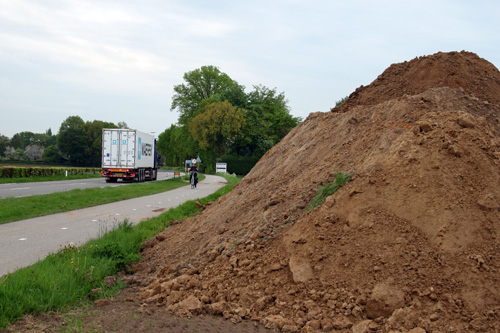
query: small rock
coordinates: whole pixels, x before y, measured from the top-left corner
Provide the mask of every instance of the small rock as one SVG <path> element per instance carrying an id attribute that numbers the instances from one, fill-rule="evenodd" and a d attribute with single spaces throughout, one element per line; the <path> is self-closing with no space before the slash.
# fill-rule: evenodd
<path id="1" fill-rule="evenodd" d="M 366 306 L 366 313 L 368 318 L 373 319 L 379 317 L 389 317 L 393 311 L 404 306 L 405 302 L 404 296 L 405 296 L 403 292 L 395 287 L 385 283 L 378 283 L 374 288 L 370 297 L 367 301 Z"/>
<path id="2" fill-rule="evenodd" d="M 276 263 L 272 265 L 270 269 L 270 271 L 277 271 L 281 269 L 281 265 L 278 263 Z"/>
<path id="3" fill-rule="evenodd" d="M 149 268 L 149 265 L 143 262 L 138 262 L 140 263 L 136 263 L 133 268 L 134 272 L 137 272 L 146 271 L 147 268 Z"/>
<path id="4" fill-rule="evenodd" d="M 94 303 L 96 307 L 102 307 L 110 304 L 110 301 L 107 299 L 99 299 L 94 302 Z"/>
<path id="5" fill-rule="evenodd" d="M 368 326 L 368 327 L 370 330 L 371 331 L 379 331 L 379 325 L 375 322 L 371 322 Z"/>
<path id="6" fill-rule="evenodd" d="M 421 122 L 419 125 L 420 132 L 428 132 L 432 131 L 432 125 L 429 123 L 425 122 Z"/>
<path id="7" fill-rule="evenodd" d="M 267 329 L 280 330 L 286 325 L 292 325 L 292 323 L 291 322 L 280 315 L 273 315 L 265 317 L 262 321 L 262 323 Z"/>
<path id="8" fill-rule="evenodd" d="M 262 296 L 254 302 L 253 307 L 254 309 L 259 311 L 265 309 L 267 305 L 268 304 L 272 302 L 273 302 L 273 298 L 270 296 Z"/>
<path id="9" fill-rule="evenodd" d="M 117 280 L 115 276 L 108 276 L 104 278 L 104 281 L 107 286 L 110 287 L 114 286 L 117 282 Z"/>
<path id="10" fill-rule="evenodd" d="M 370 320 L 364 320 L 353 325 L 352 329 L 352 333 L 365 333 L 370 332 L 370 330 L 369 325 L 374 321 Z"/>
<path id="11" fill-rule="evenodd" d="M 91 289 L 91 294 L 97 294 L 101 292 L 101 288 L 94 288 L 96 289 Z"/>
<path id="12" fill-rule="evenodd" d="M 339 330 L 343 330 L 351 328 L 353 325 L 353 324 L 350 320 L 343 316 L 339 318 L 339 317 L 333 319 L 332 321 L 332 325 L 334 329 Z"/>
<path id="13" fill-rule="evenodd" d="M 222 301 L 221 302 L 217 302 L 210 305 L 209 310 L 209 312 L 213 315 L 220 315 L 226 310 L 227 306 L 226 302 Z"/>
<path id="14" fill-rule="evenodd" d="M 215 250 L 211 251 L 208 255 L 208 262 L 212 262 L 213 261 L 218 257 L 220 253 L 218 251 Z"/>
<path id="15" fill-rule="evenodd" d="M 497 210 L 500 208 L 500 204 L 492 194 L 489 193 L 484 195 L 477 201 L 478 206 L 483 210 L 486 211 L 492 211 Z"/>
<path id="16" fill-rule="evenodd" d="M 289 261 L 289 267 L 293 277 L 294 282 L 298 283 L 299 282 L 306 282 L 312 278 L 314 276 L 312 268 L 308 261 L 304 259 L 300 259 L 295 257 L 291 257 Z"/>
<path id="17" fill-rule="evenodd" d="M 414 328 L 408 331 L 408 333 L 426 333 L 426 330 L 422 328 L 418 327 L 416 328 Z"/>
<path id="18" fill-rule="evenodd" d="M 291 324 L 285 324 L 281 329 L 282 332 L 293 332 L 291 333 L 299 332 L 299 330 L 298 326 Z"/>
<path id="19" fill-rule="evenodd" d="M 202 304 L 199 299 L 192 295 L 191 294 L 188 298 L 182 301 L 177 304 L 178 308 L 180 309 L 182 313 L 188 312 L 195 315 L 201 313 L 202 308 Z"/>
<path id="20" fill-rule="evenodd" d="M 475 126 L 475 121 L 473 117 L 469 114 L 465 112 L 461 112 L 457 120 L 457 122 L 461 127 L 466 128 L 474 128 Z"/>
<path id="21" fill-rule="evenodd" d="M 158 240 L 156 238 L 152 238 L 147 241 L 143 242 L 143 243 L 140 250 L 142 251 L 149 248 L 153 248 L 158 242 Z"/>
<path id="22" fill-rule="evenodd" d="M 310 327 L 316 331 L 319 331 L 321 328 L 321 322 L 318 320 L 311 320 L 306 323 L 306 326 Z"/>

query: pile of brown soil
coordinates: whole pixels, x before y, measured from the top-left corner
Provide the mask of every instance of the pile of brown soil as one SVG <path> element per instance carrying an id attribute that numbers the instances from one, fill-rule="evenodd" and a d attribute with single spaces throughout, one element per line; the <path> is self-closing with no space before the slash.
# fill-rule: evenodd
<path id="1" fill-rule="evenodd" d="M 500 89 L 500 79 L 497 74 L 498 70 L 494 65 L 482 59 L 473 53 L 462 51 L 463 52 L 438 53 L 432 56 L 418 57 L 408 62 L 393 64 L 368 86 L 362 86 L 356 89 L 342 105 L 331 110 L 337 112 L 344 112 L 356 105 L 374 105 L 386 101 L 399 98 L 408 95 L 416 95 L 424 92 L 431 88 L 446 87 L 457 89 L 462 88 L 467 94 L 476 96 L 483 101 L 487 101 L 499 105 L 500 99 L 498 93 Z M 499 121 L 495 118 L 491 118 L 492 121 Z"/>
<path id="2" fill-rule="evenodd" d="M 199 216 L 171 226 L 143 245 L 143 262 L 137 265 L 133 281 L 141 287 L 140 298 L 145 307 L 159 306 L 178 314 L 189 315 L 206 314 L 219 315 L 234 322 L 250 319 L 281 331 L 395 330 L 416 332 L 431 331 L 500 330 L 500 243 L 500 72 L 488 62 L 471 53 L 452 52 L 423 57 L 391 66 L 369 86 L 357 89 L 344 104 L 330 112 L 312 114 L 277 145 L 269 151 L 233 191 L 205 209 Z M 307 209 L 317 189 L 334 178 L 337 171 L 353 173 L 352 180 L 314 209 Z"/>

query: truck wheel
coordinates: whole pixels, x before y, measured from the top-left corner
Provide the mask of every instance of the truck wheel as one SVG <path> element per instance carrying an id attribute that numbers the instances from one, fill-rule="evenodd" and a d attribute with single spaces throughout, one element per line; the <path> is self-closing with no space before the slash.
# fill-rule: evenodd
<path id="1" fill-rule="evenodd" d="M 116 178 L 110 178 L 105 180 L 107 181 L 105 182 L 110 183 L 116 183 L 118 179 Z"/>

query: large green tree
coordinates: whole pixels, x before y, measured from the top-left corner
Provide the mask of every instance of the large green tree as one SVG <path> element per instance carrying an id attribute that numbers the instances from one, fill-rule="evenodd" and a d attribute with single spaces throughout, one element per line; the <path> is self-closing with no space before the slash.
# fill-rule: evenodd
<path id="1" fill-rule="evenodd" d="M 84 135 L 83 130 L 85 123 L 79 116 L 70 116 L 61 124 L 57 138 L 57 144 L 61 152 L 67 157 L 72 165 L 84 166 L 86 162 L 86 157 L 85 153 L 87 145 Z"/>
<path id="2" fill-rule="evenodd" d="M 179 123 L 186 126 L 195 116 L 202 112 L 204 104 L 208 102 L 222 101 L 226 99 L 235 102 L 237 101 L 244 102 L 244 87 L 239 85 L 225 73 L 221 72 L 216 66 L 202 66 L 201 68 L 185 73 L 183 76 L 185 83 L 174 86 L 174 94 L 172 98 L 171 110 L 177 110 L 180 112 Z"/>
<path id="3" fill-rule="evenodd" d="M 189 124 L 190 133 L 195 141 L 199 144 L 200 148 L 213 151 L 217 155 L 221 155 L 229 152 L 231 147 L 237 136 L 242 133 L 242 129 L 245 123 L 245 110 L 233 107 L 227 100 L 223 102 L 216 102 L 206 105 L 202 113 L 195 117 Z"/>

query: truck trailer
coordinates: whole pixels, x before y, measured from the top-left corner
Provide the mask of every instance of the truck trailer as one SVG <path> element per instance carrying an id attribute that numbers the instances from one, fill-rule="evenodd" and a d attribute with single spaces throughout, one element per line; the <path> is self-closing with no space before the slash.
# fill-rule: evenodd
<path id="1" fill-rule="evenodd" d="M 156 180 L 158 171 L 158 156 L 156 150 L 156 140 L 153 135 L 141 132 L 131 129 L 103 129 L 102 138 L 102 176 L 105 177 L 106 182 L 115 182 L 119 179 L 126 181 L 142 182 L 148 180 Z"/>

